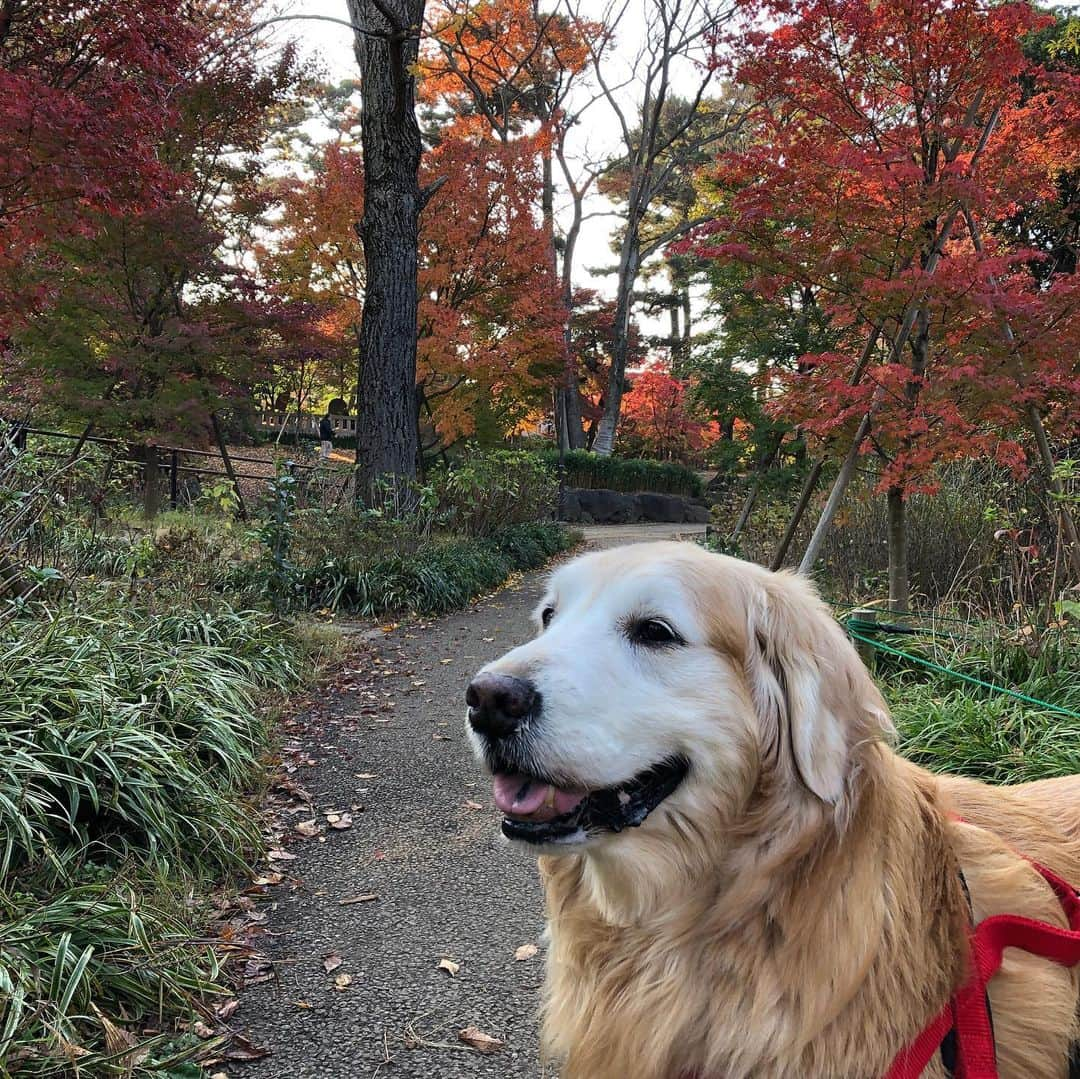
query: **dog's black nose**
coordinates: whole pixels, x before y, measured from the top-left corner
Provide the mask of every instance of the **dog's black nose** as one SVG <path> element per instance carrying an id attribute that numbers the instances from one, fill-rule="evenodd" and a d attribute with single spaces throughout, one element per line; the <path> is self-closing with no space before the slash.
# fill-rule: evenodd
<path id="1" fill-rule="evenodd" d="M 466 691 L 466 701 L 469 707 L 468 719 L 471 725 L 477 732 L 494 739 L 505 737 L 517 731 L 521 721 L 536 705 L 538 694 L 534 686 L 529 682 L 512 676 L 488 672 L 479 674 L 470 683 Z"/>

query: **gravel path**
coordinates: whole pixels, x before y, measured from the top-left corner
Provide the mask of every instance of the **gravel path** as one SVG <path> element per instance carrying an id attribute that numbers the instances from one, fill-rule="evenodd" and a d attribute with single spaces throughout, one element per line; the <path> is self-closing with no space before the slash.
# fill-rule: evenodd
<path id="1" fill-rule="evenodd" d="M 310 794 L 315 819 L 324 827 L 326 811 L 352 813 L 353 826 L 305 838 L 294 834 L 283 846 L 297 858 L 276 863 L 287 879 L 270 889 L 256 917 L 266 916 L 259 947 L 271 962 L 274 976 L 246 989 L 230 1024 L 269 1054 L 239 1072 L 253 1079 L 389 1079 L 397 1077 L 540 1079 L 535 1020 L 542 955 L 514 958 L 522 945 L 538 945 L 543 926 L 542 901 L 533 858 L 502 843 L 488 785 L 474 762 L 463 734 L 463 691 L 472 671 L 531 635 L 528 616 L 542 589 L 542 575 L 535 573 L 456 615 L 380 632 L 354 656 L 346 672 L 288 726 L 292 778 Z M 671 526 L 588 530 L 591 546 L 665 537 L 688 530 Z M 490 1055 L 470 1050 L 459 1041 L 459 1032 L 472 1026 L 504 1043 Z M 292 825 L 313 817 L 307 808 L 289 818 Z"/>

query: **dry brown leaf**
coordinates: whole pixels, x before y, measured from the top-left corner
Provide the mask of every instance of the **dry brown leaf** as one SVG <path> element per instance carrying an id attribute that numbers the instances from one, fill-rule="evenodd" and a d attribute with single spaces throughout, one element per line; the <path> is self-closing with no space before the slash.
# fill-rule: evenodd
<path id="1" fill-rule="evenodd" d="M 343 813 L 339 815 L 337 814 L 328 817 L 328 822 L 333 829 L 338 830 L 344 830 L 352 827 L 353 821 L 351 814 L 347 813 Z"/>
<path id="2" fill-rule="evenodd" d="M 307 1001 L 303 1000 L 298 1000 L 293 1002 L 294 1006 L 300 1009 L 309 1010 L 313 1007 L 311 1003 Z"/>
<path id="3" fill-rule="evenodd" d="M 268 872 L 256 876 L 253 880 L 253 884 L 261 886 L 272 886 L 280 884 L 283 879 L 283 874 L 275 872 Z"/>
<path id="4" fill-rule="evenodd" d="M 224 1055 L 227 1059 L 242 1061 L 251 1061 L 260 1059 L 270 1055 L 269 1050 L 255 1045 L 247 1039 L 239 1035 L 234 1035 Z"/>
<path id="5" fill-rule="evenodd" d="M 319 825 L 314 819 L 301 822 L 295 825 L 295 831 L 304 836 L 311 837 L 319 834 Z"/>
<path id="6" fill-rule="evenodd" d="M 363 780 L 369 780 L 377 778 L 377 774 L 371 773 L 358 773 L 356 778 Z"/>
<path id="7" fill-rule="evenodd" d="M 447 972 L 452 977 L 456 976 L 460 969 L 460 964 L 448 958 L 442 958 L 438 964 L 438 968 Z"/>
<path id="8" fill-rule="evenodd" d="M 274 861 L 289 861 L 294 860 L 298 857 L 296 854 L 280 849 L 273 849 L 268 852 L 267 858 Z"/>
<path id="9" fill-rule="evenodd" d="M 337 952 L 332 952 L 325 956 L 323 963 L 323 969 L 328 974 L 335 970 L 343 964 L 343 958 Z"/>
<path id="10" fill-rule="evenodd" d="M 481 810 L 484 808 L 482 804 L 471 800 L 467 800 L 464 804 L 466 808 L 476 811 Z"/>
<path id="11" fill-rule="evenodd" d="M 474 1026 L 470 1026 L 459 1031 L 458 1037 L 461 1042 L 481 1053 L 489 1054 L 500 1051 L 504 1046 L 503 1042 Z"/>
<path id="12" fill-rule="evenodd" d="M 345 990 L 350 985 L 352 980 L 350 975 L 346 973 L 341 973 L 336 976 L 334 980 L 334 986 L 336 990 L 341 991 Z"/>
<path id="13" fill-rule="evenodd" d="M 514 957 L 515 961 L 526 961 L 532 958 L 537 954 L 538 950 L 537 946 L 532 943 L 527 943 L 520 946 L 515 950 Z"/>
<path id="14" fill-rule="evenodd" d="M 192 1026 L 192 1032 L 201 1039 L 205 1040 L 213 1036 L 214 1032 L 212 1028 L 201 1021 L 196 1021 Z"/>
<path id="15" fill-rule="evenodd" d="M 374 902 L 378 899 L 378 895 L 374 893 L 369 893 L 356 896 L 344 898 L 339 901 L 339 905 L 350 905 L 352 904 Z"/>
<path id="16" fill-rule="evenodd" d="M 229 1018 L 238 1010 L 240 1003 L 238 999 L 233 998 L 218 1006 L 215 1010 L 217 1017 L 223 1020 Z"/>

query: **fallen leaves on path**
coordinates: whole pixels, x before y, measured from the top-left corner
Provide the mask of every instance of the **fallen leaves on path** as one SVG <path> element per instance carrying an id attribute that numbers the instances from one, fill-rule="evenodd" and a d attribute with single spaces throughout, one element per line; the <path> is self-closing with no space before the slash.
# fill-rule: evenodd
<path id="1" fill-rule="evenodd" d="M 329 974 L 341 966 L 344 961 L 340 954 L 332 952 L 325 956 L 322 964 L 325 972 Z"/>
<path id="2" fill-rule="evenodd" d="M 505 1043 L 475 1026 L 469 1026 L 459 1031 L 458 1037 L 461 1042 L 480 1053 L 489 1054 L 498 1052 L 503 1048 Z"/>
<path id="3" fill-rule="evenodd" d="M 320 828 L 317 821 L 312 819 L 300 822 L 294 826 L 294 830 L 299 834 L 306 837 L 313 837 L 319 834 Z"/>
<path id="4" fill-rule="evenodd" d="M 525 943 L 517 948 L 514 953 L 514 960 L 520 962 L 529 960 L 536 956 L 538 949 L 536 945 L 532 943 Z"/>
<path id="5" fill-rule="evenodd" d="M 448 958 L 443 957 L 438 964 L 438 968 L 447 972 L 452 977 L 456 977 L 460 969 L 460 964 Z"/>
<path id="6" fill-rule="evenodd" d="M 334 987 L 336 991 L 343 991 L 351 985 L 352 979 L 350 975 L 346 973 L 342 973 L 335 976 L 334 983 Z"/>
<path id="7" fill-rule="evenodd" d="M 326 813 L 326 819 L 331 828 L 338 830 L 344 830 L 352 827 L 353 821 L 351 814 L 347 813 Z"/>

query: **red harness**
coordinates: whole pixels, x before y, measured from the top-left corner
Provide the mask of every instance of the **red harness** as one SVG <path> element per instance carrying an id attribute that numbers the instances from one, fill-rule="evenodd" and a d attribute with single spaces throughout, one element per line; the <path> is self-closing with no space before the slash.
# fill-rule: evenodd
<path id="1" fill-rule="evenodd" d="M 1015 947 L 1066 966 L 1080 964 L 1080 900 L 1072 887 L 1048 869 L 1032 861 L 1033 866 L 1054 890 L 1064 910 L 1070 929 L 1064 929 L 1017 915 L 998 915 L 987 918 L 976 926 L 971 937 L 972 972 L 968 980 L 913 1044 L 899 1054 L 885 1079 L 919 1079 L 950 1030 L 955 1030 L 957 1049 L 956 1079 L 998 1079 L 993 1033 L 986 1003 L 986 986 L 1001 965 L 1005 947 Z"/>

